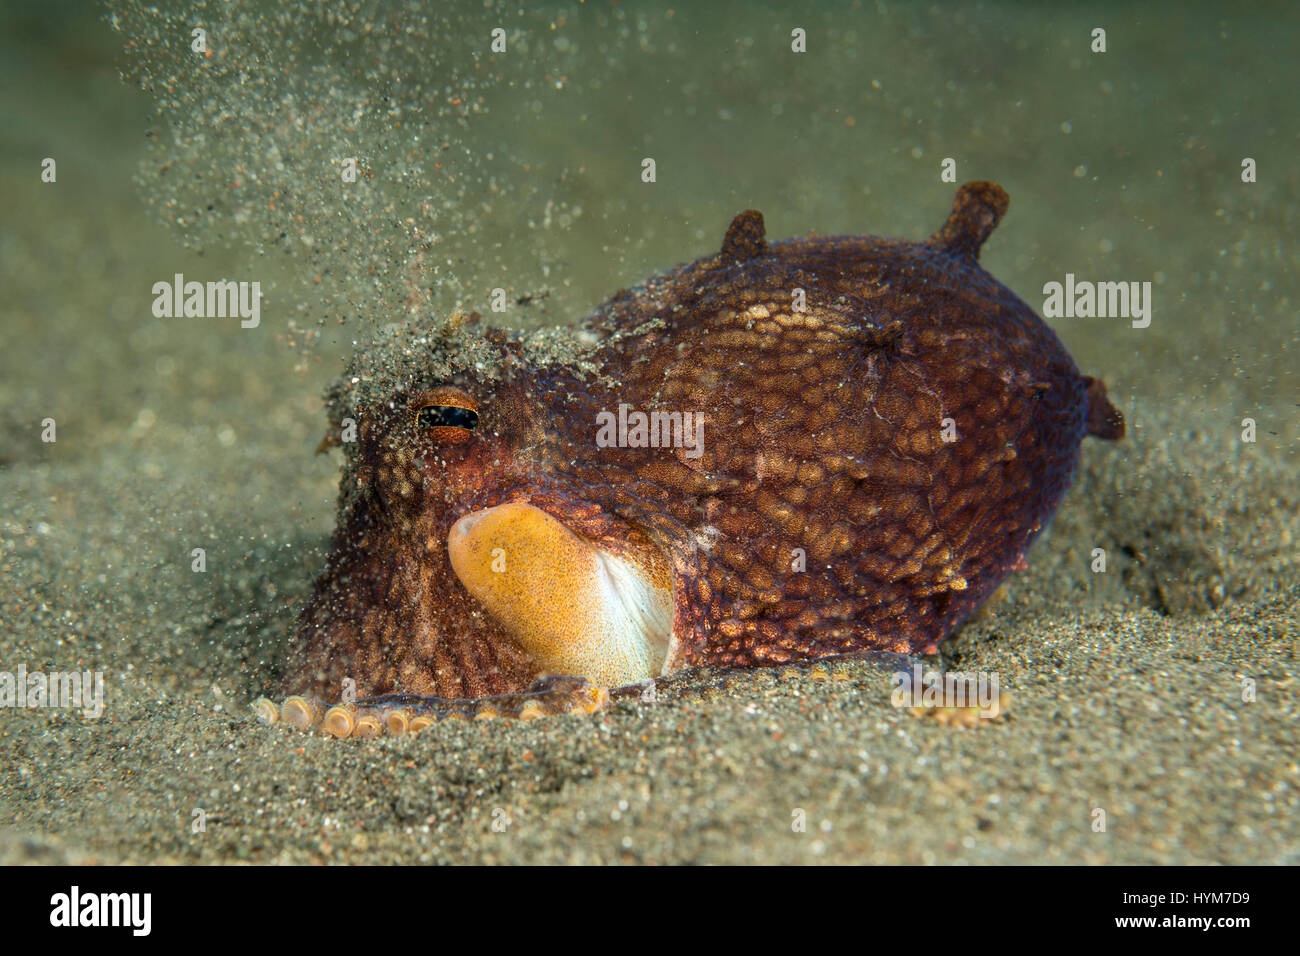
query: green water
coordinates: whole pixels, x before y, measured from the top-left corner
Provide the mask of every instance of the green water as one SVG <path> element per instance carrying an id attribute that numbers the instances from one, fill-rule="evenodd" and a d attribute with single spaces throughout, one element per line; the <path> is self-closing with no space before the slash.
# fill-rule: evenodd
<path id="1" fill-rule="evenodd" d="M 53 670 L 90 666 L 106 671 L 110 719 L 89 727 L 43 715 L 7 725 L 0 823 L 46 829 L 69 859 L 87 847 L 109 859 L 239 859 L 246 845 L 182 841 L 172 815 L 216 784 L 175 755 L 224 753 L 253 729 L 227 722 L 267 685 L 333 527 L 338 458 L 312 455 L 325 427 L 320 396 L 358 340 L 407 314 L 434 327 L 457 307 L 518 327 L 576 321 L 607 295 L 678 262 L 716 251 L 731 216 L 748 207 L 763 211 L 770 239 L 816 231 L 924 238 L 945 220 L 958 182 L 992 178 L 1011 193 L 1010 211 L 982 252 L 983 265 L 1040 310 L 1046 283 L 1077 279 L 1152 283 L 1151 322 L 1069 317 L 1050 320 L 1084 372 L 1104 378 L 1131 431 L 1122 446 L 1087 445 L 1082 475 L 1010 601 L 976 629 L 1009 676 L 1029 685 L 1022 738 L 943 738 L 934 746 L 973 767 L 1007 767 L 1001 793 L 1110 794 L 1180 832 L 1152 850 L 1156 823 L 1122 845 L 1080 851 L 1111 861 L 1294 859 L 1295 831 L 1268 814 L 1252 836 L 1197 814 L 1286 812 L 1296 773 L 1268 755 L 1294 751 L 1291 658 L 1281 648 L 1295 633 L 1297 504 L 1298 149 L 1294 99 L 1300 16 L 1287 4 L 699 4 L 516 4 L 221 3 L 157 12 L 143 4 L 7 4 L 0 25 L 0 656 Z M 1104 694 L 1167 667 L 1181 675 L 1153 691 L 1169 715 L 1188 686 L 1215 707 L 1244 671 L 1277 678 L 1270 707 L 1177 733 L 1178 721 L 1145 724 L 1156 757 L 1106 723 L 1067 726 L 1101 751 L 1067 769 L 1038 745 L 1065 715 L 1105 711 L 1046 693 Z M 1156 767 L 1166 754 L 1218 753 L 1239 738 L 1258 748 L 1250 789 L 1205 792 L 1117 782 L 1101 766 Z M 237 319 L 156 318 L 152 286 L 175 276 L 261 282 L 261 325 L 244 330 Z M 659 765 L 660 779 L 709 826 L 742 833 L 729 847 L 764 846 L 736 807 L 760 796 L 785 815 L 787 772 L 727 785 L 676 780 Z M 830 847 L 830 858 L 933 859 L 929 836 L 895 824 Z M 219 786 L 268 779 L 283 758 L 277 737 L 252 742 L 245 768 L 224 766 Z M 1034 860 L 1058 809 L 1021 805 L 1016 850 Z M 861 727 L 828 736 L 806 733 L 852 773 Z M 401 825 L 375 826 L 375 859 L 401 858 Z M 555 813 L 601 804 L 576 773 Z M 1183 671 L 1188 633 L 1212 648 L 1206 670 Z M 1099 541 L 1119 569 L 1102 580 L 1082 570 Z M 253 831 L 262 824 L 249 805 L 229 797 L 228 817 Z M 882 787 L 873 799 L 900 814 L 919 798 Z M 705 842 L 690 859 L 748 859 Z M 104 766 L 115 768 L 105 797 L 86 796 Z M 140 782 L 150 760 L 166 762 L 158 789 Z M 211 57 L 189 48 L 195 25 L 208 29 Z M 476 859 L 471 838 L 438 859 Z M 341 160 L 360 159 L 359 181 L 343 183 Z M 304 801 L 318 782 L 321 765 L 303 768 Z M 333 858 L 295 843 L 288 860 Z M 139 734 L 142 720 L 154 749 L 128 756 Z M 1111 650 L 1104 668 L 1069 652 Z M 495 288 L 506 290 L 507 311 L 489 312 Z M 204 548 L 209 571 L 192 571 L 192 549 Z M 41 181 L 44 158 L 57 160 L 57 181 Z M 647 833 L 672 831 L 673 820 L 649 818 Z M 263 838 L 277 853 L 291 823 Z M 792 51 L 792 30 L 806 30 L 806 53 Z M 505 30 L 506 52 L 490 50 L 495 28 Z M 57 422 L 57 442 L 42 441 L 45 420 Z M 1040 677 L 1059 663 L 1070 682 Z"/>

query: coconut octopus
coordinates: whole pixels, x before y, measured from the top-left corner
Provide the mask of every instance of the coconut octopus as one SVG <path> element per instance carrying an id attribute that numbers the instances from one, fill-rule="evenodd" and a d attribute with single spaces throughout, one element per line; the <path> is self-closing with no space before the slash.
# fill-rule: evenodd
<path id="1" fill-rule="evenodd" d="M 503 332 L 462 313 L 433 333 L 407 327 L 381 349 L 360 353 L 331 395 L 331 442 L 346 448 L 339 517 L 331 551 L 285 660 L 278 690 L 287 700 L 257 702 L 262 718 L 343 736 L 416 731 L 437 718 L 589 712 L 606 705 L 611 692 L 693 667 L 748 667 L 872 652 L 929 653 L 1016 568 L 1071 484 L 1084 435 L 1120 439 L 1125 427 L 1100 381 L 1080 374 L 1058 338 L 1031 308 L 979 266 L 977 253 L 1007 209 L 1008 195 L 995 183 L 962 185 L 947 223 L 926 241 L 810 236 L 768 244 L 761 213 L 745 210 L 732 221 L 719 253 L 673 268 L 611 298 L 570 331 Z"/>

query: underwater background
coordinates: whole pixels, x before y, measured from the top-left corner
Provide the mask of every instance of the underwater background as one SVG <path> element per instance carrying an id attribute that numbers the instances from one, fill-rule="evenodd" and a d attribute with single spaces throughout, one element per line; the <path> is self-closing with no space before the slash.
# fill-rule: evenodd
<path id="1" fill-rule="evenodd" d="M 1299 862 L 1297 477 L 1300 140 L 1293 106 L 1300 17 L 1290 4 L 781 4 L 560 3 L 536 5 L 303 2 L 180 5 L 7 3 L 0 15 L 0 670 L 103 671 L 105 714 L 0 708 L 0 862 Z M 326 428 L 321 397 L 356 344 L 411 314 L 435 325 L 459 307 L 518 328 L 575 322 L 611 294 L 677 263 L 714 252 L 737 211 L 761 209 L 770 240 L 814 232 L 925 238 L 945 221 L 957 184 L 978 178 L 1002 183 L 1012 203 L 980 263 L 1041 313 L 1046 283 L 1077 278 L 1152 283 L 1151 325 L 1113 318 L 1047 318 L 1084 372 L 1103 378 L 1129 426 L 1123 443 L 1086 443 L 1077 482 L 1022 573 L 945 650 L 950 664 L 997 672 L 1013 703 L 1004 718 L 975 728 L 949 727 L 892 707 L 869 668 L 834 681 L 756 672 L 654 703 L 626 701 L 593 718 L 441 725 L 419 737 L 337 742 L 260 726 L 252 715 L 322 561 L 334 521 L 339 457 L 313 454 Z M 152 286 L 175 275 L 260 281 L 262 321 L 155 317 Z M 361 156 L 362 177 L 340 190 L 337 157 Z M 208 30 L 212 56 L 190 49 L 193 26 Z M 1105 575 L 1088 569 L 1094 547 L 1111 556 Z M 511 306 L 492 315 L 488 295 L 500 286 Z M 507 53 L 489 52 L 494 28 L 505 29 Z M 807 52 L 791 51 L 793 29 L 806 30 Z M 192 571 L 192 549 L 205 549 L 207 571 Z"/>

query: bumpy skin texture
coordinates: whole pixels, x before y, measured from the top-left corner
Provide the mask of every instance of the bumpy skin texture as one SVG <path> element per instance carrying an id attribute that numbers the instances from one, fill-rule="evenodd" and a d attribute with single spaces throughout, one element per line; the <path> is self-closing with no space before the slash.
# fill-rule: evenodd
<path id="1" fill-rule="evenodd" d="M 398 692 L 456 698 L 520 692 L 538 676 L 539 667 L 464 587 L 448 562 L 447 533 L 462 515 L 507 502 L 526 501 L 610 552 L 644 555 L 653 546 L 672 569 L 673 637 L 664 672 L 696 665 L 764 665 L 868 649 L 929 652 L 1016 567 L 1068 489 L 1085 433 L 1118 439 L 1124 426 L 1099 383 L 1080 374 L 1056 336 L 1031 309 L 977 265 L 978 249 L 1006 210 L 1007 194 L 993 183 L 971 183 L 958 192 L 952 216 L 938 233 L 922 243 L 866 237 L 805 237 L 767 245 L 761 215 L 749 210 L 734 220 L 720 253 L 671 270 L 609 300 L 584 321 L 588 346 L 569 363 L 540 361 L 525 336 L 462 326 L 474 347 L 447 348 L 437 379 L 411 374 L 381 400 L 339 400 L 335 417 L 351 410 L 360 422 L 359 442 L 351 444 L 333 550 L 288 657 L 280 689 L 337 699 L 343 677 L 355 679 L 359 696 Z M 692 459 L 684 448 L 601 448 L 596 445 L 597 415 L 622 403 L 636 410 L 694 411 L 705 415 L 703 454 Z M 466 434 L 421 426 L 416 412 L 438 386 L 454 386 L 475 399 L 480 421 Z M 806 312 L 792 308 L 799 289 L 806 295 Z"/>

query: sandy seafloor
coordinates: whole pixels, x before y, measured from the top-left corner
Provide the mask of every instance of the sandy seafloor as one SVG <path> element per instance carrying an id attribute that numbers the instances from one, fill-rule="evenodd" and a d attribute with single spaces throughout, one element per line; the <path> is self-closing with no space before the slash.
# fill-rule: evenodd
<path id="1" fill-rule="evenodd" d="M 771 163 L 741 147 L 692 181 L 641 260 L 591 263 L 554 309 L 577 316 L 620 285 L 712 249 L 734 210 L 763 208 L 772 237 L 819 228 L 923 237 L 944 219 L 953 187 L 935 182 L 949 136 L 969 178 L 998 178 L 1012 194 L 1012 210 L 985 250 L 984 265 L 1037 306 L 1041 283 L 1064 272 L 1157 281 L 1153 325 L 1140 332 L 1108 320 L 1054 322 L 1083 371 L 1104 377 L 1130 425 L 1124 443 L 1086 442 L 1078 481 L 1021 575 L 946 649 L 949 663 L 996 672 L 1013 701 L 1006 716 L 973 728 L 948 727 L 890 706 L 883 675 L 859 664 L 834 681 L 756 673 L 673 688 L 658 703 L 620 703 L 598 717 L 440 725 L 417 737 L 338 742 L 258 725 L 248 706 L 267 685 L 332 528 L 338 456 L 312 454 L 324 428 L 320 392 L 341 367 L 346 341 L 302 362 L 269 308 L 258 335 L 215 321 L 153 319 L 148 287 L 178 271 L 210 278 L 247 269 L 241 250 L 183 250 L 129 185 L 150 119 L 148 98 L 118 82 L 112 57 L 117 40 L 90 16 L 10 11 L 3 36 L 0 137 L 0 669 L 103 670 L 109 699 L 101 720 L 49 710 L 0 712 L 0 861 L 7 863 L 674 863 L 1300 863 L 1300 779 L 1296 314 L 1300 297 L 1293 53 L 1300 37 L 1296 16 L 1250 8 L 1193 17 L 1179 5 L 1147 9 L 1140 24 L 1104 7 L 1059 23 L 1020 4 L 957 15 L 862 10 L 860 90 L 874 77 L 928 78 L 906 118 L 894 100 L 881 134 L 915 133 L 884 146 L 873 135 L 870 93 L 845 99 L 857 117 Z M 1111 26 L 1111 60 L 1099 67 L 1076 36 L 1099 18 Z M 612 222 L 589 216 L 570 227 L 588 243 Z M 60 156 L 58 184 L 39 184 L 38 161 Z M 1241 156 L 1258 159 L 1260 182 L 1239 182 Z M 207 548 L 209 572 L 190 572 L 191 548 Z M 1093 547 L 1108 550 L 1107 574 L 1088 571 Z M 39 421 L 57 419 L 57 443 L 39 442 Z M 1257 421 L 1258 442 L 1239 440 L 1245 417 Z M 294 263 L 258 265 L 269 283 Z M 926 173 L 902 173 L 919 148 Z M 208 815 L 205 832 L 191 832 L 196 807 Z M 795 810 L 806 811 L 806 833 L 791 830 Z"/>

